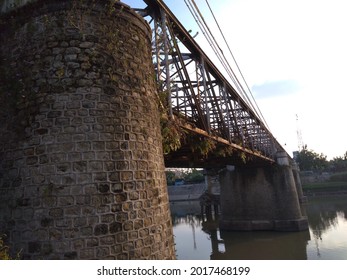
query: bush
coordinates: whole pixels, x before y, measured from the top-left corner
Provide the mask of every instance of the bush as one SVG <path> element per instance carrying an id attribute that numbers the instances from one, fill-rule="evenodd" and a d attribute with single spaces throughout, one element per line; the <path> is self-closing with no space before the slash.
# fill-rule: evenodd
<path id="1" fill-rule="evenodd" d="M 334 174 L 330 177 L 330 181 L 337 182 L 347 182 L 347 172 L 342 172 L 344 173 L 340 173 Z"/>
<path id="2" fill-rule="evenodd" d="M 4 234 L 0 234 L 0 260 L 10 260 L 14 259 L 10 256 L 9 250 L 9 248 L 6 244 L 5 246 L 4 238 L 7 236 Z M 15 259 L 20 259 L 20 256 L 21 252 L 18 252 Z"/>
<path id="3" fill-rule="evenodd" d="M 188 183 L 199 183 L 204 182 L 205 179 L 203 174 L 202 171 L 203 170 L 192 169 L 192 170 L 186 173 L 183 179 Z"/>
<path id="4" fill-rule="evenodd" d="M 11 258 L 9 254 L 9 247 L 4 244 L 4 240 L 3 239 L 4 235 L 0 235 L 0 260 L 10 260 Z"/>

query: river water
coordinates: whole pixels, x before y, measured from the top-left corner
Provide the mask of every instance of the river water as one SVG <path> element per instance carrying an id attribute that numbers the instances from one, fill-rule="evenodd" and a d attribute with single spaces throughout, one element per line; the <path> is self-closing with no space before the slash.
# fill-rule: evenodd
<path id="1" fill-rule="evenodd" d="M 218 227 L 218 218 L 212 217 L 208 218 L 200 214 L 200 206 L 198 201 L 193 201 L 171 202 L 171 210 L 174 228 L 173 228 L 175 239 L 177 259 L 186 260 L 213 259 L 212 260 L 224 259 L 275 260 L 312 260 L 316 259 L 327 260 L 347 260 L 347 196 L 339 196 L 335 197 L 325 197 L 309 198 L 309 202 L 303 205 L 303 209 L 307 214 L 309 225 L 309 230 L 302 232 L 230 232 L 220 231 Z"/>

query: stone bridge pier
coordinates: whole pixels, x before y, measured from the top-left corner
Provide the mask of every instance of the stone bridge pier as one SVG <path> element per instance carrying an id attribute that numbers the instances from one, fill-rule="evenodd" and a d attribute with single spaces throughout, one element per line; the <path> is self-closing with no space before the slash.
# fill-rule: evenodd
<path id="1" fill-rule="evenodd" d="M 277 164 L 262 167 L 238 166 L 229 166 L 220 173 L 221 197 L 221 207 L 220 228 L 223 230 L 239 230 L 243 231 L 260 230 L 291 231 L 300 231 L 308 229 L 308 225 L 307 218 L 303 216 L 301 212 L 298 193 L 294 175 L 290 161 L 285 152 L 279 152 L 277 155 Z"/>
<path id="2" fill-rule="evenodd" d="M 174 244 L 164 167 L 159 116 L 151 52 L 151 31 L 149 25 L 129 7 L 115 1 L 75 0 L 40 0 L 24 6 L 13 12 L 1 15 L 0 70 L 0 234 L 6 234 L 6 242 L 14 253 L 21 251 L 24 259 L 175 259 Z"/>

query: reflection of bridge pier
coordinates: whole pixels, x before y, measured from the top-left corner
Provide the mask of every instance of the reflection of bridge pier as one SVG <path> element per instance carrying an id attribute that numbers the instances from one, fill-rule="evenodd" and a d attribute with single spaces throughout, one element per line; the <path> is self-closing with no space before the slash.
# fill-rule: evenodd
<path id="1" fill-rule="evenodd" d="M 202 216 L 202 221 L 201 226 L 202 224 L 202 230 L 208 234 L 209 234 L 211 242 L 211 247 L 212 251 L 211 256 L 212 256 L 219 253 L 219 244 L 223 243 L 223 241 L 219 239 L 218 238 L 219 215 L 219 213 L 214 211 L 213 213 L 211 210 L 213 209 L 209 209 L 210 211 L 205 213 L 206 214 Z M 206 209 L 207 212 L 209 210 L 207 209 Z"/>
<path id="2" fill-rule="evenodd" d="M 200 197 L 200 200 L 201 216 L 206 218 L 207 220 L 216 219 L 217 219 L 219 215 L 220 201 L 220 196 L 218 195 L 210 194 L 206 192 Z"/>
<path id="3" fill-rule="evenodd" d="M 223 240 L 220 240 L 218 237 L 218 232 L 217 228 L 212 229 L 208 231 L 205 229 L 205 231 L 204 229 L 204 224 L 202 229 L 206 232 L 208 232 L 210 236 L 211 246 L 211 259 L 213 259 L 213 256 L 220 254 L 219 244 L 223 244 Z"/>
<path id="4" fill-rule="evenodd" d="M 291 232 L 257 231 L 258 232 L 225 231 L 221 231 L 218 229 L 219 223 L 219 217 L 218 215 L 214 217 L 211 213 L 202 217 L 202 230 L 210 235 L 211 249 L 211 260 L 240 259 L 271 260 L 282 260 L 286 259 L 291 260 L 307 260 L 307 252 L 306 250 L 307 242 L 311 239 L 309 231 Z"/>
<path id="5" fill-rule="evenodd" d="M 286 233 L 282 232 L 270 232 L 266 231 L 262 232 L 228 232 L 222 231 L 220 234 L 224 244 L 225 251 L 221 252 L 217 250 L 212 251 L 211 259 L 215 260 L 220 259 L 244 259 L 267 260 L 282 260 L 286 259 L 293 260 L 303 260 L 307 259 L 306 247 L 308 239 L 310 241 L 310 236 L 309 231 L 295 232 Z M 211 238 L 212 247 L 218 245 L 222 241 L 215 240 Z"/>

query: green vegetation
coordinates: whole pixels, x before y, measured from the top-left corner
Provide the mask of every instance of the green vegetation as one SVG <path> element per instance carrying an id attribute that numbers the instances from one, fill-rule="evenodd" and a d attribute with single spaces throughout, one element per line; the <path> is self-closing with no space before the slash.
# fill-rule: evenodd
<path id="1" fill-rule="evenodd" d="M 0 260 L 7 260 L 11 259 L 9 255 L 9 247 L 5 245 L 3 240 L 3 236 L 0 235 Z"/>
<path id="2" fill-rule="evenodd" d="M 332 160 L 328 161 L 326 156 L 323 154 L 319 154 L 311 150 L 307 149 L 306 144 L 303 149 L 299 151 L 295 158 L 296 161 L 299 165 L 301 171 L 309 171 L 313 174 L 318 176 L 324 172 L 331 174 L 329 179 L 325 181 L 315 182 L 303 184 L 303 191 L 307 193 L 330 192 L 343 192 L 347 191 L 347 152 L 341 157 L 336 157 Z"/>
<path id="3" fill-rule="evenodd" d="M 338 182 L 326 181 L 328 182 L 323 182 L 311 183 L 303 185 L 303 189 L 306 190 L 346 190 L 347 192 L 347 182 Z"/>
<path id="4" fill-rule="evenodd" d="M 312 150 L 307 148 L 306 144 L 301 151 L 299 151 L 295 157 L 296 162 L 298 163 L 301 171 L 325 172 L 333 172 L 331 173 L 340 172 L 347 172 L 347 152 L 342 156 L 336 157 L 329 161 L 327 160 L 327 156 L 322 153 L 320 154 Z"/>
<path id="5" fill-rule="evenodd" d="M 171 171 L 167 171 L 165 172 L 166 174 L 167 185 L 174 185 L 176 177 L 176 176 L 175 172 Z"/>
<path id="6" fill-rule="evenodd" d="M 204 182 L 205 178 L 204 177 L 203 171 L 198 169 L 192 168 L 194 169 L 183 170 L 185 171 L 179 170 L 176 171 L 178 172 L 170 171 L 166 171 L 166 177 L 168 186 L 169 185 L 174 185 L 176 180 L 183 180 L 185 183 L 190 184 L 200 183 Z"/>
<path id="7" fill-rule="evenodd" d="M 330 181 L 335 182 L 345 182 L 346 184 L 347 180 L 347 172 L 340 172 L 342 173 L 337 173 L 333 174 L 330 178 Z"/>
<path id="8" fill-rule="evenodd" d="M 184 131 L 179 125 L 178 121 L 175 119 L 170 119 L 162 115 L 160 122 L 161 122 L 161 130 L 162 138 L 163 152 L 164 154 L 168 154 L 173 151 L 175 151 L 181 147 L 181 139 L 185 137 L 185 133 Z"/>
<path id="9" fill-rule="evenodd" d="M 193 169 L 188 172 L 187 172 L 183 178 L 187 183 L 199 183 L 204 182 L 204 176 L 201 170 Z"/>
<path id="10" fill-rule="evenodd" d="M 332 175 L 329 180 L 323 182 L 319 182 L 303 184 L 303 191 L 307 193 L 308 192 L 336 192 L 347 191 L 347 172 L 340 172 L 342 173 L 337 173 Z"/>
<path id="11" fill-rule="evenodd" d="M 312 150 L 307 149 L 307 145 L 305 145 L 301 151 L 297 154 L 295 159 L 298 164 L 299 164 L 300 170 L 304 171 L 308 170 L 315 171 L 322 171 L 326 169 L 327 167 L 328 162 L 327 161 L 327 157 L 323 154 L 319 154 L 315 152 Z"/>
<path id="12" fill-rule="evenodd" d="M 14 258 L 11 257 L 9 252 L 9 248 L 5 243 L 3 238 L 7 236 L 3 234 L 0 234 L 0 260 L 5 260 L 20 259 L 20 256 L 21 252 L 17 253 L 16 257 Z"/>
<path id="13" fill-rule="evenodd" d="M 308 188 L 310 185 L 310 188 L 322 188 L 323 184 L 326 187 L 331 186 L 336 186 L 335 182 L 341 185 L 347 184 L 347 152 L 341 157 L 336 157 L 329 161 L 328 161 L 326 156 L 324 154 L 320 154 L 308 149 L 306 144 L 303 149 L 296 154 L 295 160 L 299 165 L 301 171 L 311 171 L 316 174 L 324 172 L 333 173 L 330 178 L 328 182 L 324 182 L 324 184 L 318 183 L 307 185 L 304 187 Z"/>

